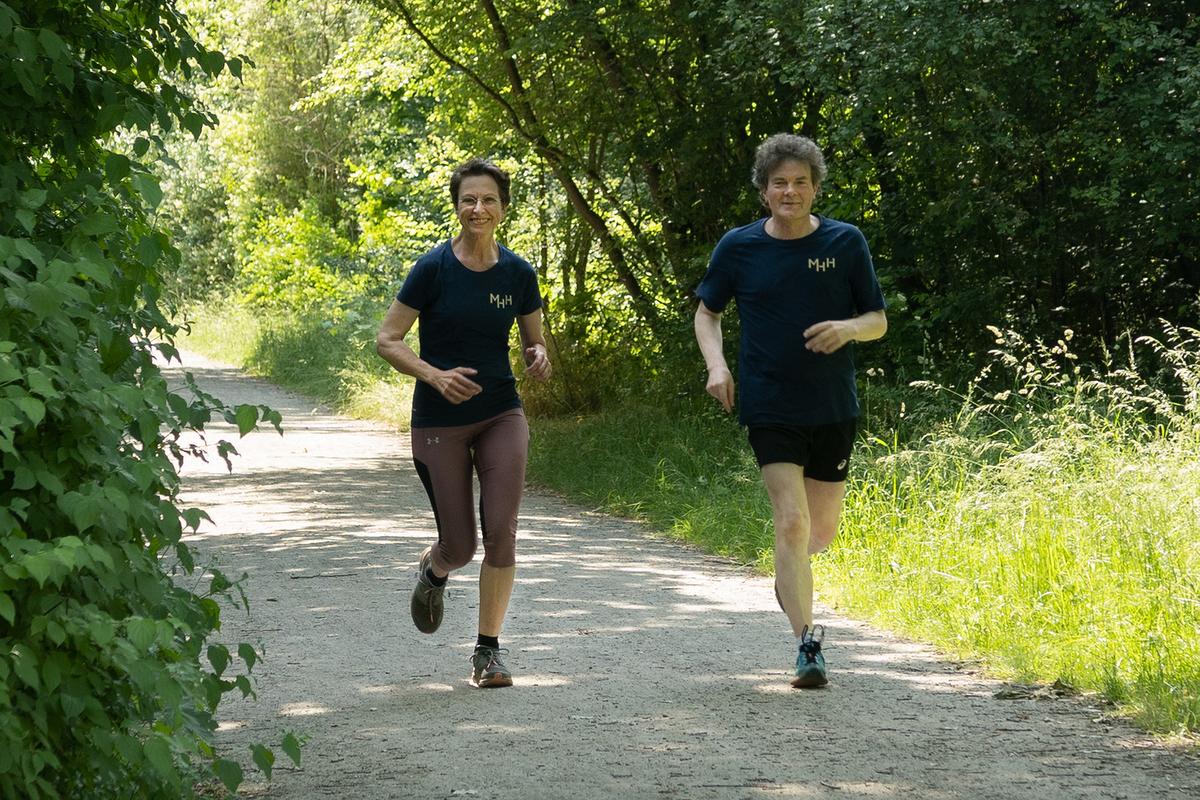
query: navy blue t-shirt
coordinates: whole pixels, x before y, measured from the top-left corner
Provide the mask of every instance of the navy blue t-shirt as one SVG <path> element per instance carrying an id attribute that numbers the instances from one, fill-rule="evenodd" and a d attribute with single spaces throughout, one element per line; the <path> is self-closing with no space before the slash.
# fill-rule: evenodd
<path id="1" fill-rule="evenodd" d="M 437 368 L 470 367 L 479 371 L 471 379 L 483 387 L 480 393 L 457 405 L 448 402 L 433 386 L 418 380 L 413 398 L 412 427 L 438 427 L 471 424 L 520 406 L 509 357 L 511 331 L 516 317 L 536 311 L 542 306 L 535 269 L 526 261 L 501 245 L 498 263 L 481 273 L 468 268 L 454 255 L 449 239 L 420 258 L 406 277 L 396 299 L 419 312 L 418 331 L 421 358 Z"/>
<path id="2" fill-rule="evenodd" d="M 766 218 L 728 232 L 715 247 L 705 276 L 695 293 L 710 311 L 722 313 L 731 299 L 736 300 L 741 325 L 739 359 L 739 413 L 741 424 L 751 426 L 776 425 L 799 426 L 826 425 L 859 416 L 852 343 L 829 355 L 807 351 L 803 331 L 817 322 L 843 319 L 886 308 L 865 238 L 857 227 L 819 215 L 819 228 L 800 239 L 777 239 L 765 231 Z"/>

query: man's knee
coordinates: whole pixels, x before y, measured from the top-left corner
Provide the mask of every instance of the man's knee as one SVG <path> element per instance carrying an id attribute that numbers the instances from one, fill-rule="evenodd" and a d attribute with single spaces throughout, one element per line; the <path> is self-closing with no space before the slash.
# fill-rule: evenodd
<path id="1" fill-rule="evenodd" d="M 796 512 L 783 512 L 775 514 L 775 531 L 776 539 L 788 546 L 795 547 L 807 547 L 811 533 L 810 521 L 807 515 Z"/>

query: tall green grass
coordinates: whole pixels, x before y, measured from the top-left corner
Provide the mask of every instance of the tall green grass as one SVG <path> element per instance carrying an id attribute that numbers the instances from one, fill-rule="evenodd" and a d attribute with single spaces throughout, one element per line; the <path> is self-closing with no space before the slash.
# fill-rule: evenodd
<path id="1" fill-rule="evenodd" d="M 843 610 L 985 664 L 994 674 L 1024 681 L 1058 681 L 1107 697 L 1152 732 L 1200 732 L 1200 332 L 1165 326 L 1163 341 L 1144 340 L 1097 371 L 1077 367 L 1066 336 L 1054 344 L 1029 343 L 999 330 L 993 364 L 962 393 L 930 385 L 869 390 L 866 406 L 895 405 L 874 415 L 890 427 L 864 433 L 855 454 L 839 538 L 814 564 L 820 594 Z M 579 418 L 538 419 L 533 423 L 529 479 L 594 507 L 647 520 L 657 529 L 770 572 L 773 558 L 770 507 L 742 429 L 701 397 L 671 405 L 629 406 Z M 355 414 L 406 428 L 412 381 L 397 379 L 373 351 L 374 320 L 270 317 L 226 305 L 193 314 L 193 332 L 183 345 L 239 365 Z"/>

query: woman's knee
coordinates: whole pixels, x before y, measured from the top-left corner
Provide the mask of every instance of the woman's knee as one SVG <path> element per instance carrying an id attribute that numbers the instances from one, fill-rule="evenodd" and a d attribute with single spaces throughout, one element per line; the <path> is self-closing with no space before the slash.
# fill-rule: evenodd
<path id="1" fill-rule="evenodd" d="M 436 565 L 448 572 L 462 568 L 473 559 L 476 549 L 473 535 L 469 541 L 452 541 L 444 539 L 439 540 L 436 550 Z"/>

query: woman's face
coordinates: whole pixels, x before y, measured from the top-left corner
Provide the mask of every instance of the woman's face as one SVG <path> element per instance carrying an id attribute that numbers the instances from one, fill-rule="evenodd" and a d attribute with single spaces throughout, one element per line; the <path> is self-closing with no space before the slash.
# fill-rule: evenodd
<path id="1" fill-rule="evenodd" d="M 499 188 L 495 180 L 489 175 L 471 175 L 463 178 L 459 186 L 458 199 L 456 213 L 464 232 L 476 235 L 493 235 L 497 227 L 504 217 L 505 209 L 501 202 Z"/>

